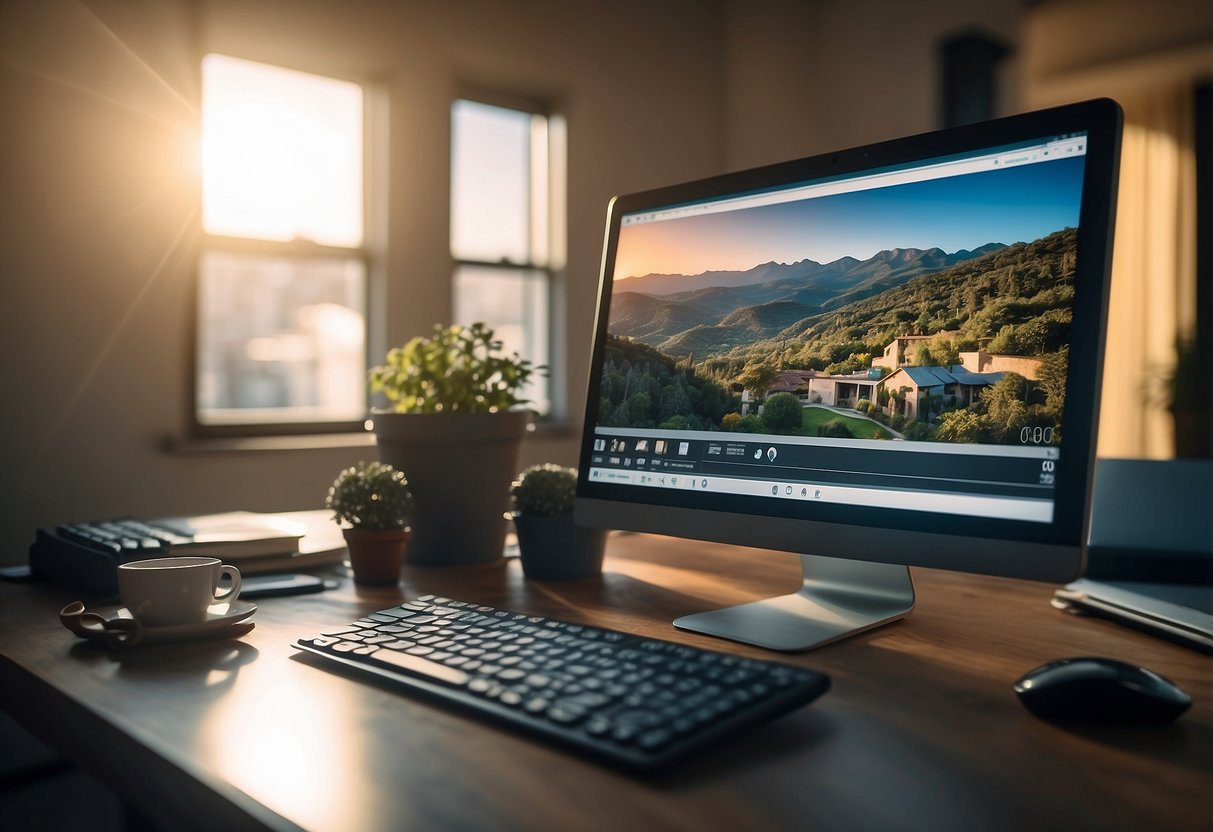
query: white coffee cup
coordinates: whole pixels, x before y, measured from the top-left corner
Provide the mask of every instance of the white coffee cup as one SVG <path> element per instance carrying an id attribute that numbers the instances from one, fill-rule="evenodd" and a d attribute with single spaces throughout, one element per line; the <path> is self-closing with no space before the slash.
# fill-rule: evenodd
<path id="1" fill-rule="evenodd" d="M 117 572 L 119 592 L 122 603 L 140 623 L 150 626 L 165 626 L 198 623 L 206 620 L 210 605 L 235 600 L 240 590 L 241 576 L 237 567 L 222 564 L 218 558 L 189 556 L 161 558 L 137 561 L 119 565 Z M 230 578 L 231 586 L 220 592 L 219 583 L 224 574 Z"/>

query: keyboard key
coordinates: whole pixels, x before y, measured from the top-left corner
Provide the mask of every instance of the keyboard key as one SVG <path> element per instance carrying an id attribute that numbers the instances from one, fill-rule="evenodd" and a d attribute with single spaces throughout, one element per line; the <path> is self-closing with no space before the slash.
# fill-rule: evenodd
<path id="1" fill-rule="evenodd" d="M 562 724 L 574 724 L 584 719 L 588 712 L 588 710 L 580 706 L 566 703 L 557 702 L 552 704 L 546 712 L 547 717 L 553 721 Z"/>
<path id="2" fill-rule="evenodd" d="M 454 685 L 463 685 L 468 683 L 468 674 L 461 670 L 432 662 L 424 658 L 394 651 L 386 651 L 382 650 L 375 653 L 371 658 L 376 661 L 385 663 L 408 672 Z"/>
<path id="3" fill-rule="evenodd" d="M 541 714 L 547 710 L 551 703 L 548 699 L 541 697 L 534 697 L 526 701 L 524 707 L 527 712 L 533 714 Z"/>
<path id="4" fill-rule="evenodd" d="M 348 626 L 329 628 L 321 631 L 320 635 L 325 636 L 337 636 L 357 631 L 363 628 L 354 625 L 346 625 Z"/>
<path id="5" fill-rule="evenodd" d="M 665 729 L 655 729 L 644 733 L 638 738 L 637 743 L 641 748 L 652 750 L 659 748 L 669 743 L 674 737 L 673 733 Z"/>

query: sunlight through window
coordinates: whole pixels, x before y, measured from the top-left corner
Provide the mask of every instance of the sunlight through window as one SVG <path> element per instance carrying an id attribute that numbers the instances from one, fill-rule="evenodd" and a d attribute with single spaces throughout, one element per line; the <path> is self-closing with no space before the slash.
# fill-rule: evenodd
<path id="1" fill-rule="evenodd" d="M 451 253 L 456 262 L 453 285 L 455 322 L 462 323 L 485 322 L 507 348 L 540 365 L 550 365 L 552 354 L 551 298 L 555 271 L 562 266 L 563 164 L 564 121 L 556 116 L 460 99 L 452 105 L 451 212 Z M 537 375 L 522 394 L 537 412 L 550 415 L 554 409 L 550 379 Z"/>
<path id="2" fill-rule="evenodd" d="M 203 225 L 209 234 L 282 241 L 300 238 L 327 245 L 356 246 L 362 242 L 362 90 L 357 84 L 213 54 L 203 59 Z"/>
<path id="3" fill-rule="evenodd" d="M 363 88 L 354 83 L 213 54 L 203 58 L 202 198 L 205 245 L 199 264 L 198 343 L 195 373 L 195 422 L 201 429 L 255 433 L 297 430 L 300 424 L 334 430 L 355 429 L 366 415 L 366 321 L 369 257 L 364 248 Z"/>

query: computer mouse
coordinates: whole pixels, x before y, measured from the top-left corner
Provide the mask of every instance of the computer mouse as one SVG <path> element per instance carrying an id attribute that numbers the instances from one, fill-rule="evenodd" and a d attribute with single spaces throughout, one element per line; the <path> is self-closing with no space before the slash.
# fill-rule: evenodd
<path id="1" fill-rule="evenodd" d="M 1035 715 L 1045 720 L 1126 724 L 1160 724 L 1172 721 L 1189 708 L 1192 697 L 1172 682 L 1147 669 L 1114 659 L 1098 657 L 1079 657 L 1052 661 L 1030 671 L 1013 684 L 1013 688 L 1026 708 Z"/>

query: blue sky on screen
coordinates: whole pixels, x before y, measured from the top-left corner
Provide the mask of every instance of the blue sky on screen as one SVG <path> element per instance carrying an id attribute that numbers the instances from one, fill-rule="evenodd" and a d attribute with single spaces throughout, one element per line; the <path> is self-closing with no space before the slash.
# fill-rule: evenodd
<path id="1" fill-rule="evenodd" d="M 1082 156 L 1055 161 L 716 214 L 622 227 L 615 270 L 616 279 L 653 273 L 694 275 L 713 270 L 745 270 L 766 262 L 794 263 L 806 258 L 825 264 L 846 255 L 864 260 L 884 249 L 938 247 L 949 253 L 990 243 L 1027 242 L 1078 224 L 1083 164 Z"/>

